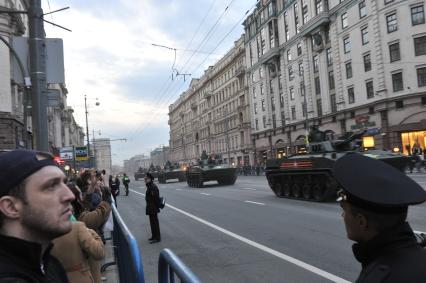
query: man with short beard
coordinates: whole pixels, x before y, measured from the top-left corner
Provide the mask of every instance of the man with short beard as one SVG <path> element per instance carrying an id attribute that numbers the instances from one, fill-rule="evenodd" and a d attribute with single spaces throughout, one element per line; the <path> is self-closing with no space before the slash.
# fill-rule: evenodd
<path id="1" fill-rule="evenodd" d="M 71 203 L 74 199 L 74 195 L 65 184 L 66 176 L 57 166 L 51 154 L 26 150 L 14 150 L 0 155 L 0 282 L 68 282 L 65 271 L 57 259 L 49 254 L 52 247 L 51 240 L 71 231 L 72 225 L 70 219 L 72 214 Z"/>

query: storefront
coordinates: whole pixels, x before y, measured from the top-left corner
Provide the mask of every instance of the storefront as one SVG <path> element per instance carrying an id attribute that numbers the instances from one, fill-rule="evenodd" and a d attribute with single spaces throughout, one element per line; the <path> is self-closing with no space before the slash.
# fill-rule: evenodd
<path id="1" fill-rule="evenodd" d="M 401 134 L 402 148 L 402 152 L 407 155 L 411 154 L 412 147 L 416 145 L 425 150 L 426 146 L 426 130 L 422 130 L 424 131 L 418 131 L 402 132 Z"/>

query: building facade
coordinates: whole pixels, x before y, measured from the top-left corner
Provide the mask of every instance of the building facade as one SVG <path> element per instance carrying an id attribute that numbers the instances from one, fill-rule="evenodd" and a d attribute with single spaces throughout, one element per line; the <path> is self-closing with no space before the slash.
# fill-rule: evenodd
<path id="1" fill-rule="evenodd" d="M 152 150 L 150 154 L 150 159 L 152 165 L 157 166 L 163 167 L 164 166 L 166 162 L 170 160 L 170 156 L 169 154 L 170 150 L 168 146 L 161 146 Z M 150 165 L 148 167 L 144 167 L 144 168 L 148 168 Z"/>
<path id="2" fill-rule="evenodd" d="M 107 175 L 111 174 L 112 170 L 112 163 L 111 146 L 110 139 L 106 138 L 102 138 L 100 139 L 94 139 L 92 140 L 91 149 L 93 150 L 95 158 L 95 168 L 99 169 L 100 170 L 106 170 Z"/>
<path id="3" fill-rule="evenodd" d="M 204 150 L 208 154 L 219 155 L 225 163 L 237 165 L 252 164 L 253 160 L 253 150 L 250 138 L 250 128 L 249 105 L 246 86 L 244 38 L 240 37 L 234 44 L 233 48 L 213 66 L 209 67 L 201 78 L 192 80 L 189 89 L 182 94 L 178 100 L 169 106 L 170 144 L 170 161 L 189 164 L 196 162 Z"/>
<path id="4" fill-rule="evenodd" d="M 396 149 L 406 152 L 416 143 L 425 148 L 426 110 L 426 45 L 424 1 L 407 1 L 385 0 L 377 1 L 295 0 L 259 1 L 256 10 L 244 21 L 246 54 L 251 116 L 253 129 L 252 140 L 256 150 L 256 158 L 260 163 L 270 156 L 281 156 L 298 150 L 305 145 L 307 128 L 316 124 L 331 139 L 351 131 L 365 129 L 371 133 L 375 148 Z"/>
<path id="5" fill-rule="evenodd" d="M 140 168 L 144 168 L 148 169 L 151 163 L 151 158 L 143 154 L 139 155 L 134 156 L 128 160 L 124 160 L 124 167 L 125 171 L 128 175 L 132 175 Z"/>
<path id="6" fill-rule="evenodd" d="M 32 143 L 32 135 L 27 131 L 31 131 L 31 127 L 26 125 L 32 125 L 28 113 L 31 109 L 23 109 L 24 101 L 28 101 L 30 94 L 29 89 L 24 86 L 19 84 L 12 79 L 12 73 L 17 70 L 13 70 L 12 59 L 13 54 L 7 45 L 11 43 L 12 36 L 28 36 L 28 17 L 24 14 L 14 14 L 0 13 L 0 34 L 2 41 L 0 41 L 0 134 L 0 149 L 10 149 L 31 147 Z M 14 10 L 27 10 L 29 6 L 29 1 L 3 1 L 0 1 L 0 7 L 5 10 L 9 9 Z"/>

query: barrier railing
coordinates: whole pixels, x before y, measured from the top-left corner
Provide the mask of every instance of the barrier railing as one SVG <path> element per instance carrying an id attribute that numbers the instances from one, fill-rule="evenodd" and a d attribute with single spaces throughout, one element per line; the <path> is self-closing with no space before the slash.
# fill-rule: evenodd
<path id="1" fill-rule="evenodd" d="M 181 261 L 172 251 L 168 249 L 163 249 L 160 253 L 158 265 L 158 283 L 175 283 L 175 274 L 179 278 L 182 283 L 201 283 L 202 281 Z"/>
<path id="2" fill-rule="evenodd" d="M 104 270 L 111 265 L 117 265 L 118 275 L 120 282 L 131 283 L 145 283 L 141 256 L 139 250 L 138 245 L 136 240 L 127 227 L 114 205 L 112 205 L 114 227 L 112 233 L 112 237 L 114 248 L 115 261 L 113 262 L 107 263 L 102 266 L 102 270 Z"/>

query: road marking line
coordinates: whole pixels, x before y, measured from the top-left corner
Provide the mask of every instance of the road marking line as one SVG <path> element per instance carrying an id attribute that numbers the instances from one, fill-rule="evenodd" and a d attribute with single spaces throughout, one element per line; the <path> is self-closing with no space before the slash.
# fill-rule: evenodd
<path id="1" fill-rule="evenodd" d="M 182 191 L 182 189 L 175 189 L 178 191 Z"/>
<path id="2" fill-rule="evenodd" d="M 300 267 L 318 275 L 334 282 L 343 283 L 349 283 L 351 282 L 311 265 L 292 257 L 285 254 L 272 249 L 266 246 L 253 241 L 249 239 L 239 235 L 232 232 L 205 220 L 189 213 L 171 205 L 166 203 L 166 206 L 191 218 L 214 229 L 234 238 L 243 242 L 251 246 L 259 249 L 265 252 L 284 260 Z M 136 194 L 144 195 L 144 194 L 134 191 Z"/>
<path id="3" fill-rule="evenodd" d="M 208 196 L 212 195 L 211 194 L 205 193 L 200 193 L 200 194 Z"/>
<path id="4" fill-rule="evenodd" d="M 422 181 L 415 181 L 418 183 L 426 184 L 426 182 Z"/>
<path id="5" fill-rule="evenodd" d="M 251 201 L 246 200 L 246 201 L 243 202 L 249 203 L 261 205 L 266 205 L 263 203 Z"/>
<path id="6" fill-rule="evenodd" d="M 415 231 L 415 230 L 412 232 L 419 234 L 426 234 L 426 232 L 419 231 Z"/>
<path id="7" fill-rule="evenodd" d="M 242 190 L 250 190 L 254 191 L 257 189 L 251 188 L 239 188 Z"/>

